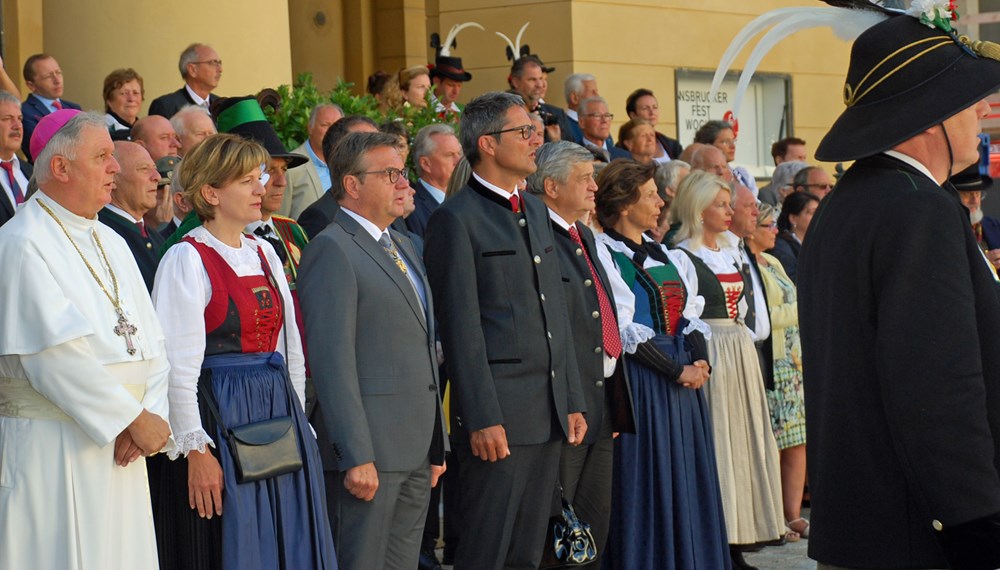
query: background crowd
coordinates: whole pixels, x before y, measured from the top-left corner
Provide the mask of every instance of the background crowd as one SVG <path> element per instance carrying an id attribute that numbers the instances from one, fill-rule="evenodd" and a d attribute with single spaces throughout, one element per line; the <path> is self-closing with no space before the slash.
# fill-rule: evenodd
<path id="1" fill-rule="evenodd" d="M 827 172 L 806 162 L 806 141 L 791 136 L 773 143 L 774 176 L 765 187 L 734 162 L 738 128 L 722 120 L 707 121 L 687 148 L 657 130 L 659 99 L 640 86 L 624 101 L 628 120 L 612 134 L 613 116 L 593 74 L 574 73 L 563 84 L 564 107 L 547 102 L 549 69 L 536 54 L 514 54 L 508 84 L 459 106 L 462 84 L 473 79 L 456 56 L 440 54 L 433 65 L 372 74 L 366 88 L 383 109 L 432 108 L 440 120 L 414 131 L 410 123 L 347 114 L 331 102 L 310 109 L 307 139 L 287 150 L 264 112 L 282 104 L 269 89 L 255 96 L 219 97 L 222 57 L 206 44 L 192 44 L 177 61 L 184 85 L 151 101 L 148 117 L 139 116 L 146 95 L 137 70 L 115 69 L 104 79 L 104 113 L 85 113 L 63 96 L 62 73 L 55 58 L 41 53 L 24 61 L 25 101 L 8 80 L 0 94 L 0 225 L 26 218 L 30 202 L 60 204 L 52 156 L 82 161 L 103 147 L 97 179 L 67 166 L 67 190 L 109 176 L 110 202 L 92 213 L 127 246 L 162 333 L 141 343 L 161 343 L 171 441 L 115 444 L 120 466 L 163 449 L 146 461 L 158 564 L 164 568 L 436 568 L 443 562 L 465 569 L 538 567 L 547 549 L 546 528 L 564 498 L 589 527 L 603 568 L 749 568 L 742 553 L 809 537 L 809 522 L 801 516 L 807 471 L 803 371 L 796 289 L 797 259 L 816 209 L 834 187 Z M 256 480 L 246 478 L 232 430 L 239 425 L 281 420 L 296 435 L 299 467 Z M 1000 223 L 977 210 L 990 181 L 971 171 L 957 186 L 985 256 L 1000 267 Z M 116 279 L 97 237 L 93 258 Z M 57 221 L 83 215 L 69 206 L 47 214 Z M 76 250 L 110 300 L 111 294 L 78 246 Z M 433 552 L 443 539 L 445 561 Z"/>

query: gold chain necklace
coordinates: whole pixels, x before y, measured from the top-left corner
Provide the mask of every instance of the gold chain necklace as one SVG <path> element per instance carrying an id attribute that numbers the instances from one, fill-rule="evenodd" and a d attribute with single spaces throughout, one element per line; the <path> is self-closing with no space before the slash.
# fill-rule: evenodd
<path id="1" fill-rule="evenodd" d="M 124 337 L 129 355 L 133 355 L 137 352 L 132 340 L 132 335 L 136 334 L 137 328 L 127 320 L 121 302 L 119 283 L 107 257 L 101 241 L 95 229 L 91 231 L 91 235 L 99 251 L 111 278 L 114 295 L 113 297 L 104 283 L 61 221 L 56 215 L 41 199 L 37 199 L 38 204 L 48 215 L 52 217 L 68 239 L 103 292 L 112 304 L 118 316 L 117 324 L 113 330 L 116 335 Z"/>

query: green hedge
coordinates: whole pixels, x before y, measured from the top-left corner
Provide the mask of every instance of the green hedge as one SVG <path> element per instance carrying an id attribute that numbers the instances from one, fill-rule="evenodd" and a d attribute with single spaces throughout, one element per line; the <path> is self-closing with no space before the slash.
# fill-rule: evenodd
<path id="1" fill-rule="evenodd" d="M 353 84 L 339 80 L 337 85 L 333 90 L 324 93 L 317 88 L 310 73 L 303 73 L 297 77 L 293 86 L 281 85 L 276 89 L 282 100 L 280 108 L 276 111 L 266 107 L 265 114 L 274 127 L 286 149 L 291 150 L 297 147 L 308 138 L 308 120 L 312 108 L 319 104 L 332 102 L 342 107 L 346 115 L 365 115 L 380 124 L 389 120 L 401 120 L 410 132 L 411 140 L 422 127 L 434 123 L 447 122 L 430 108 L 408 107 L 383 113 L 379 110 L 377 101 L 373 96 L 366 94 L 359 97 L 352 92 Z M 458 125 L 448 120 L 457 130 Z"/>

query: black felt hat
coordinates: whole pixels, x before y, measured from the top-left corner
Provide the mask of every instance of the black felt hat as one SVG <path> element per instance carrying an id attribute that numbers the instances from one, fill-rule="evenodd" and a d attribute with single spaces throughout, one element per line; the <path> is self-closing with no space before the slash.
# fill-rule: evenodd
<path id="1" fill-rule="evenodd" d="M 472 75 L 464 70 L 461 58 L 457 57 L 438 55 L 436 58 L 435 63 L 430 70 L 430 74 L 431 78 L 438 77 L 446 78 L 461 82 L 465 82 L 472 79 Z"/>
<path id="2" fill-rule="evenodd" d="M 307 163 L 309 158 L 299 154 L 289 153 L 281 142 L 273 127 L 267 120 L 260 105 L 255 97 L 251 96 L 244 97 L 231 97 L 220 100 L 213 108 L 213 114 L 216 118 L 217 128 L 220 133 L 227 133 L 236 134 L 262 145 L 272 158 L 285 158 L 288 162 L 288 169 Z"/>
<path id="3" fill-rule="evenodd" d="M 844 92 L 846 108 L 817 147 L 815 159 L 827 162 L 850 161 L 883 152 L 956 114 L 996 91 L 1000 85 L 1000 52 L 1000 46 L 989 42 L 973 42 L 928 26 L 911 16 L 901 15 L 891 17 L 865 31 L 853 44 Z"/>
<path id="4" fill-rule="evenodd" d="M 981 174 L 980 168 L 980 164 L 977 163 L 950 177 L 950 181 L 958 191 L 985 191 L 991 188 L 993 181 L 991 177 Z"/>

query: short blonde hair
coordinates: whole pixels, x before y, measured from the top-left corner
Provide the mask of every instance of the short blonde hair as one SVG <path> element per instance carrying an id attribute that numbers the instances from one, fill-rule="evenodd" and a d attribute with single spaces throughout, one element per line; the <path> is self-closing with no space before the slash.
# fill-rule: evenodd
<path id="1" fill-rule="evenodd" d="M 183 195 L 202 221 L 211 220 L 215 218 L 215 207 L 206 201 L 201 190 L 206 185 L 220 188 L 268 163 L 269 155 L 261 145 L 233 134 L 215 134 L 206 138 L 184 157 L 179 166 L 177 174 L 178 181 L 184 189 Z"/>
<path id="2" fill-rule="evenodd" d="M 700 170 L 691 172 L 679 185 L 670 212 L 672 222 L 680 222 L 681 226 L 674 238 L 674 245 L 688 239 L 699 246 L 702 242 L 703 230 L 701 220 L 702 214 L 712 203 L 718 194 L 719 190 L 725 190 L 732 195 L 732 189 L 722 178 L 712 173 Z"/>

